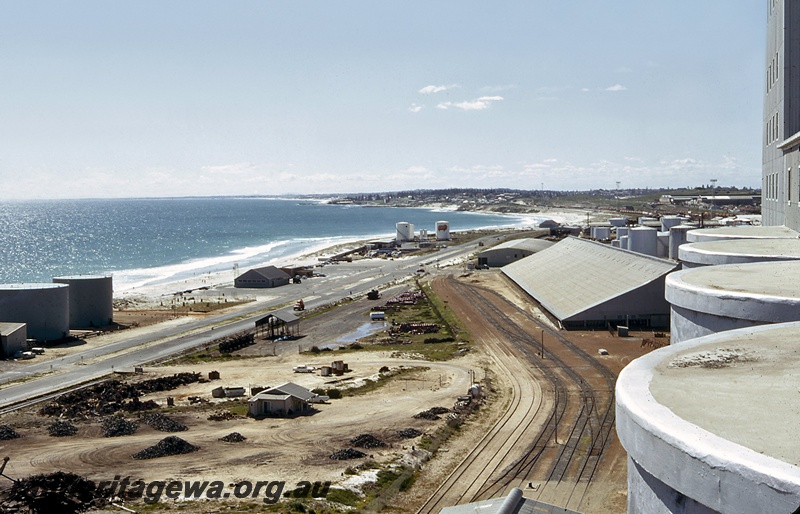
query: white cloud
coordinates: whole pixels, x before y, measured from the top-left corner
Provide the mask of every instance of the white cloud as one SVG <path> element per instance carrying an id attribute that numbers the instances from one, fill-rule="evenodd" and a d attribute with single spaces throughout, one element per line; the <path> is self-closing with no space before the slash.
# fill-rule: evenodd
<path id="1" fill-rule="evenodd" d="M 423 94 L 432 94 L 437 93 L 451 89 L 459 87 L 457 84 L 453 84 L 449 85 L 429 85 L 422 88 L 417 92 Z"/>
<path id="2" fill-rule="evenodd" d="M 615 92 L 628 90 L 626 89 L 628 88 L 620 84 L 616 84 L 604 89 L 607 91 Z"/>
<path id="3" fill-rule="evenodd" d="M 246 162 L 241 162 L 239 163 L 235 163 L 223 165 L 211 166 L 201 166 L 201 171 L 214 175 L 242 175 L 254 171 L 254 167 L 252 163 Z"/>
<path id="4" fill-rule="evenodd" d="M 489 108 L 493 102 L 502 101 L 504 98 L 500 96 L 485 96 L 473 100 L 458 102 L 443 102 L 437 105 L 437 108 L 445 110 L 452 107 L 467 111 L 476 110 L 484 110 Z"/>
<path id="5" fill-rule="evenodd" d="M 410 112 L 415 113 L 420 112 L 423 108 L 423 106 L 416 104 L 412 104 L 408 109 Z"/>
<path id="6" fill-rule="evenodd" d="M 497 93 L 509 90 L 516 89 L 518 86 L 514 84 L 507 85 L 487 86 L 480 88 L 480 91 L 491 93 Z"/>

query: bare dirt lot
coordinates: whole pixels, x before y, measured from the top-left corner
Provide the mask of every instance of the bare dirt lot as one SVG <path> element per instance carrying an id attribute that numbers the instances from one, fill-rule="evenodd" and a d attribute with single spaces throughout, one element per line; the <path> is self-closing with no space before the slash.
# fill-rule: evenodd
<path id="1" fill-rule="evenodd" d="M 373 468 L 389 468 L 400 463 L 423 464 L 413 486 L 381 510 L 397 512 L 415 512 L 510 408 L 515 384 L 499 361 L 515 362 L 520 358 L 505 349 L 482 346 L 498 338 L 483 318 L 465 314 L 461 322 L 471 335 L 471 351 L 464 356 L 443 362 L 430 362 L 394 356 L 390 351 L 326 352 L 316 355 L 296 353 L 298 348 L 331 343 L 365 325 L 368 302 L 351 303 L 301 322 L 302 339 L 278 346 L 262 341 L 237 353 L 242 356 L 226 360 L 145 368 L 143 379 L 186 371 L 201 372 L 205 378 L 211 370 L 220 372 L 221 380 L 186 385 L 174 390 L 145 396 L 163 406 L 160 411 L 189 428 L 176 434 L 157 431 L 142 422 L 134 435 L 103 438 L 98 417 L 72 420 L 79 429 L 75 436 L 53 438 L 46 430 L 53 420 L 39 415 L 32 409 L 6 414 L 0 422 L 14 427 L 23 437 L 0 442 L 4 454 L 12 457 L 4 473 L 16 477 L 64 469 L 96 480 L 112 480 L 116 474 L 144 480 L 220 480 L 229 485 L 241 481 L 285 481 L 288 489 L 301 481 L 327 481 L 357 490 L 367 481 L 376 479 Z M 384 365 L 397 374 L 375 390 L 317 405 L 313 414 L 291 418 L 246 418 L 246 399 L 212 399 L 211 389 L 218 386 L 235 387 L 274 386 L 290 380 L 308 388 L 353 388 L 378 375 Z M 464 395 L 474 380 L 489 385 L 490 400 L 461 426 L 433 457 L 420 447 L 425 435 L 409 439 L 398 437 L 398 430 L 412 428 L 429 435 L 445 424 L 445 420 L 414 419 L 413 415 L 435 406 L 451 408 L 458 397 Z M 581 506 L 585 512 L 624 512 L 626 483 L 625 455 L 614 433 Z M 568 338 L 617 374 L 630 360 L 652 349 L 641 344 L 647 333 L 624 339 L 602 331 L 563 333 Z M 477 286 L 488 287 L 525 309 L 544 324 L 546 320 L 516 289 L 493 273 L 474 273 L 460 280 Z M 176 435 L 199 448 L 196 452 L 143 461 L 132 459 L 133 454 L 169 436 Z M 364 449 L 365 458 L 341 461 L 329 458 L 334 451 L 352 447 L 351 439 L 366 432 L 386 443 L 387 447 Z M 323 377 L 317 374 L 294 373 L 291 368 L 300 364 L 315 366 L 328 365 L 335 359 L 345 360 L 353 371 L 342 377 Z M 228 511 L 237 504 L 221 502 L 179 506 L 182 512 Z M 454 312 L 469 313 L 469 300 L 451 295 L 445 299 Z M 239 414 L 233 419 L 210 421 L 208 416 L 224 410 Z M 247 438 L 236 444 L 219 440 L 235 431 Z M 166 396 L 174 397 L 175 407 L 165 408 Z M 165 502 L 157 509 L 171 511 L 175 503 Z M 207 400 L 199 404 L 190 404 L 190 396 Z M 352 468 L 366 464 L 358 475 L 351 475 Z M 596 354 L 600 347 L 609 350 L 607 357 Z M 546 403 L 546 392 L 533 393 Z M 138 420 L 137 414 L 125 414 L 127 419 Z M 264 505 L 255 499 L 248 504 Z"/>

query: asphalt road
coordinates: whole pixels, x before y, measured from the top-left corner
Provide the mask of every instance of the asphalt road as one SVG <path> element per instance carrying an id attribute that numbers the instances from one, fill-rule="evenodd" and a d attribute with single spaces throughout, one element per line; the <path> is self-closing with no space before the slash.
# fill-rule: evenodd
<path id="1" fill-rule="evenodd" d="M 228 313 L 220 314 L 175 327 L 168 327 L 98 347 L 82 350 L 78 346 L 70 356 L 30 363 L 0 375 L 0 408 L 8 406 L 102 377 L 116 370 L 129 370 L 243 330 L 253 328 L 255 321 L 270 312 L 286 320 L 294 318 L 291 305 L 299 298 L 303 298 L 307 309 L 327 304 L 351 295 L 361 296 L 371 289 L 383 289 L 387 284 L 413 276 L 422 265 L 428 272 L 436 268 L 461 264 L 468 255 L 476 250 L 478 241 L 494 242 L 497 237 L 491 236 L 460 245 L 453 245 L 437 252 L 395 260 L 379 260 L 327 265 L 322 271 L 327 276 L 314 278 L 273 290 L 278 297 L 272 300 L 255 303 Z M 374 263 L 373 267 L 363 262 Z"/>

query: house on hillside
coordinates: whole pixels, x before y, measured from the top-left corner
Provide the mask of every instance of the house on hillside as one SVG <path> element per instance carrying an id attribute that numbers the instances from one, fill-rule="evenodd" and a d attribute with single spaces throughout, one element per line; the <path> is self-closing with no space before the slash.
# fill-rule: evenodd
<path id="1" fill-rule="evenodd" d="M 238 288 L 270 288 L 277 287 L 289 284 L 291 277 L 285 272 L 274 266 L 267 266 L 265 267 L 252 269 L 235 278 L 234 281 L 234 286 Z"/>

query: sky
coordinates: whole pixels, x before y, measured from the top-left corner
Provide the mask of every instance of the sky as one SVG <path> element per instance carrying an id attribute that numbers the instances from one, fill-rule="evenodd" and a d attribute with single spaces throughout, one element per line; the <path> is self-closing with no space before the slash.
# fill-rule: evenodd
<path id="1" fill-rule="evenodd" d="M 697 186 L 717 178 L 717 186 L 760 187 L 763 96 L 767 2 L 721 0 L 649 2 L 638 0 L 402 1 L 83 1 L 2 0 L 0 23 L 0 190 L 2 199 L 358 193 L 459 187 L 569 190 Z"/>

